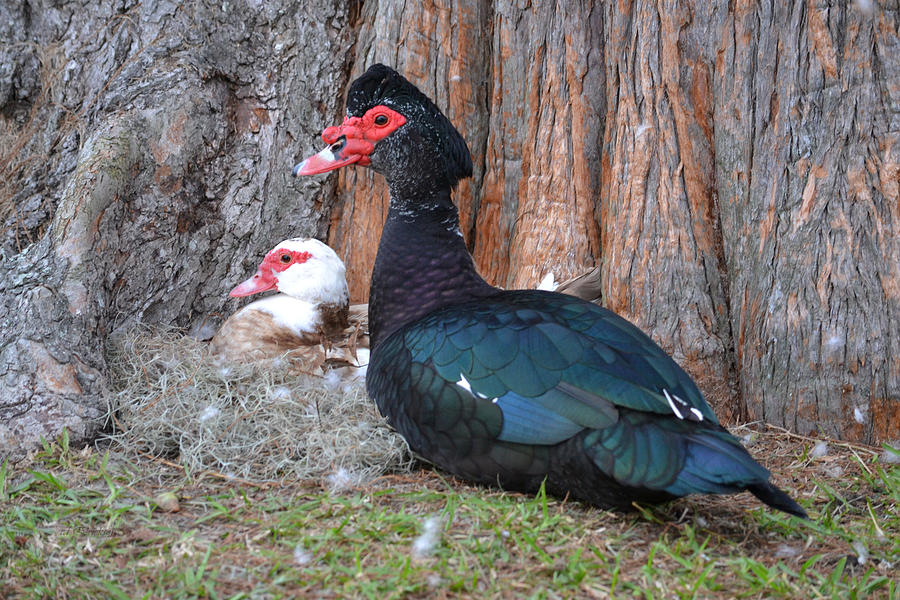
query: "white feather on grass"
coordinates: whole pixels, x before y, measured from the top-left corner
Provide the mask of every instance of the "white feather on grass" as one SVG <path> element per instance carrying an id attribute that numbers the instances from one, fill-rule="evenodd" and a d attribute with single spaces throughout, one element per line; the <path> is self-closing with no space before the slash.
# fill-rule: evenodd
<path id="1" fill-rule="evenodd" d="M 412 556 L 419 559 L 430 556 L 436 548 L 440 540 L 441 532 L 441 519 L 437 516 L 432 516 L 425 519 L 422 532 L 413 543 L 412 548 Z"/>
<path id="2" fill-rule="evenodd" d="M 295 565 L 301 566 L 309 565 L 312 561 L 312 555 L 304 548 L 302 544 L 298 543 L 294 548 L 293 555 L 293 560 Z"/>
<path id="3" fill-rule="evenodd" d="M 810 453 L 811 457 L 819 458 L 823 457 L 827 455 L 829 451 L 828 444 L 823 441 L 818 441 L 814 446 Z"/>

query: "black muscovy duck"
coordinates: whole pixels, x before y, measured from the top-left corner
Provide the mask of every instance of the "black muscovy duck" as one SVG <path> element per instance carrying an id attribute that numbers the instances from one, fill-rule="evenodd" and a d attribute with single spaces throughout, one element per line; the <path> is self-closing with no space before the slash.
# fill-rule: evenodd
<path id="1" fill-rule="evenodd" d="M 460 233 L 458 213 L 450 195 L 458 180 L 472 175 L 471 157 L 463 138 L 434 104 L 412 84 L 387 66 L 375 65 L 351 84 L 347 100 L 347 119 L 339 126 L 326 128 L 321 137 L 330 146 L 294 167 L 294 175 L 314 175 L 352 164 L 367 165 L 387 178 L 391 201 L 372 276 L 369 311 L 371 357 L 366 388 L 383 414 L 419 455 L 461 478 L 532 493 L 545 481 L 549 493 L 580 499 L 604 507 L 630 509 L 633 502 L 659 502 L 694 493 L 735 493 L 747 490 L 772 507 L 805 518 L 805 510 L 769 481 L 769 472 L 755 461 L 734 436 L 722 428 L 693 381 L 659 346 L 632 324 L 607 309 L 568 295 L 536 290 L 503 290 L 490 286 L 478 274 Z"/>

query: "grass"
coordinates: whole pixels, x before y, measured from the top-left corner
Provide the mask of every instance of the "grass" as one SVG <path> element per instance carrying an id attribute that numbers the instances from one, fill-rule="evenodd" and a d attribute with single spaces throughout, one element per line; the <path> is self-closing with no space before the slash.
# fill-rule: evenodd
<path id="1" fill-rule="evenodd" d="M 469 486 L 431 470 L 381 477 L 363 488 L 336 493 L 306 481 L 249 485 L 206 473 L 191 474 L 162 461 L 133 459 L 108 451 L 70 448 L 65 434 L 22 464 L 0 466 L 0 597 L 223 598 L 352 597 L 371 598 L 428 597 L 741 598 L 897 598 L 900 556 L 900 465 L 887 463 L 880 449 L 830 442 L 827 452 L 812 452 L 814 441 L 766 428 L 754 434 L 751 450 L 758 456 L 775 457 L 768 465 L 814 518 L 808 524 L 762 507 L 749 495 L 689 498 L 628 514 L 614 513 L 552 498 L 514 494 Z"/>

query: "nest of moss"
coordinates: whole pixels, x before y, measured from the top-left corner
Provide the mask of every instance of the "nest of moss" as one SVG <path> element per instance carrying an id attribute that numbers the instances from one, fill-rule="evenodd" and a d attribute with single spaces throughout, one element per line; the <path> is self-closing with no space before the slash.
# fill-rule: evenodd
<path id="1" fill-rule="evenodd" d="M 304 372 L 289 356 L 252 364 L 224 363 L 210 355 L 206 344 L 178 332 L 134 329 L 113 342 L 108 351 L 113 383 L 108 402 L 112 431 L 107 435 L 126 455 L 159 457 L 174 461 L 191 472 L 211 471 L 252 481 L 318 480 L 331 487 L 346 487 L 361 484 L 385 473 L 410 471 L 413 461 L 405 441 L 387 425 L 365 393 L 362 378 L 346 383 Z"/>

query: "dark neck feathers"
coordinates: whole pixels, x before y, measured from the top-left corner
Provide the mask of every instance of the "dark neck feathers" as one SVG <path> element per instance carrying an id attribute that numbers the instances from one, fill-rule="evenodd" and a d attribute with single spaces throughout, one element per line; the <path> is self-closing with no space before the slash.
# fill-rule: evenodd
<path id="1" fill-rule="evenodd" d="M 373 349 L 397 329 L 438 309 L 476 298 L 488 296 L 496 292 L 477 272 L 459 229 L 458 213 L 450 198 L 449 187 L 429 189 L 420 185 L 414 196 L 391 180 L 391 205 L 382 235 L 372 276 L 369 305 L 370 344 Z"/>

